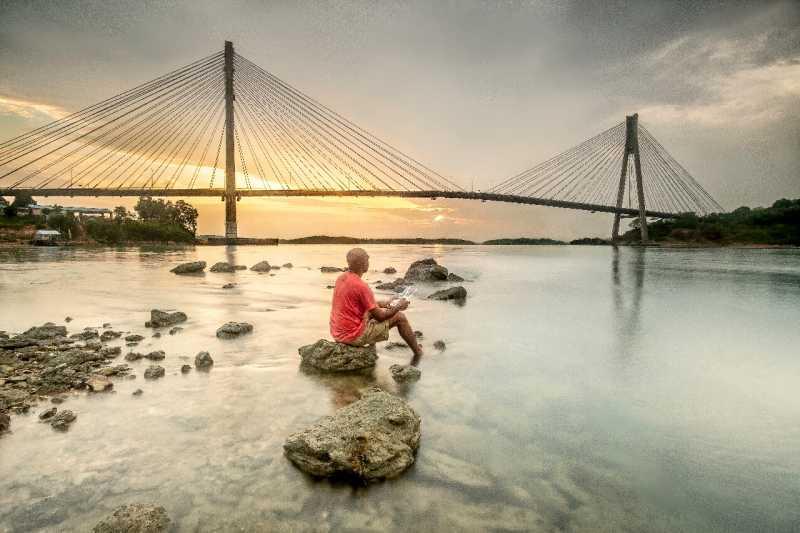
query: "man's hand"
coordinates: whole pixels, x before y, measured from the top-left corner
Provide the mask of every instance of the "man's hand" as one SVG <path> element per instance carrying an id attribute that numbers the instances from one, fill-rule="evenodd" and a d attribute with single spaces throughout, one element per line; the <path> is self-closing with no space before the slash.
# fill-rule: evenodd
<path id="1" fill-rule="evenodd" d="M 404 310 L 408 308 L 410 304 L 408 300 L 404 298 L 399 298 L 393 307 L 397 308 L 399 310 Z"/>

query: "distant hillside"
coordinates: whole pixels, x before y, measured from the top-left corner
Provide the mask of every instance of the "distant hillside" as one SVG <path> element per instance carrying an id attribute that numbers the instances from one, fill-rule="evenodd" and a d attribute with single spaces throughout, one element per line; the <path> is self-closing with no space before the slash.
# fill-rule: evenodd
<path id="1" fill-rule="evenodd" d="M 279 244 L 412 244 L 416 245 L 425 244 L 468 245 L 476 244 L 475 242 L 463 239 L 447 238 L 432 239 L 418 238 L 358 238 L 343 236 L 311 236 L 292 239 L 280 239 Z"/>
<path id="2" fill-rule="evenodd" d="M 483 242 L 484 245 L 563 245 L 568 244 L 563 241 L 546 238 L 503 238 L 499 239 L 494 239 Z"/>

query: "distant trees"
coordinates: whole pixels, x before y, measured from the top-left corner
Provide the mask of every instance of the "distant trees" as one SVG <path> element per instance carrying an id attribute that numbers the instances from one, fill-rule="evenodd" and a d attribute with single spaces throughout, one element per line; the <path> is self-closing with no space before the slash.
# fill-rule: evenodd
<path id="1" fill-rule="evenodd" d="M 154 199 L 150 197 L 140 197 L 134 209 L 141 220 L 150 222 L 173 223 L 179 225 L 188 232 L 195 236 L 197 225 L 198 211 L 190 204 L 182 200 L 178 200 L 175 204 L 169 201 L 165 201 L 162 199 Z"/>

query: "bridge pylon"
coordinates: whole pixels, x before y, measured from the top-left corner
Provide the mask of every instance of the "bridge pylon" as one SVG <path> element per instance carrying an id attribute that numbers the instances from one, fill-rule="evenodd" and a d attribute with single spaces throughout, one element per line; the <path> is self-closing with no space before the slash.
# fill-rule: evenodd
<path id="1" fill-rule="evenodd" d="M 638 114 L 636 113 L 630 116 L 626 116 L 626 127 L 625 144 L 616 203 L 616 209 L 621 209 L 624 196 L 629 164 L 629 157 L 633 156 L 639 214 L 640 237 L 642 242 L 648 241 L 648 233 L 643 183 L 638 135 Z M 622 212 L 616 211 L 612 231 L 612 239 L 616 241 L 619 237 L 619 228 Z"/>
<path id="2" fill-rule="evenodd" d="M 234 89 L 234 54 L 233 43 L 225 40 L 224 53 L 225 107 L 225 158 L 226 162 L 225 173 L 225 192 L 224 196 L 225 206 L 225 235 L 226 239 L 235 241 L 237 237 L 237 199 L 235 165 L 234 102 L 235 98 Z"/>

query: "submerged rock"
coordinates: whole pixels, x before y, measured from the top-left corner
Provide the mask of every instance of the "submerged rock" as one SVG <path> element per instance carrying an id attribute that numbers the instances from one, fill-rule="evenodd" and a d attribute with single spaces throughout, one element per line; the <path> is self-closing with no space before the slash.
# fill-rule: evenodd
<path id="1" fill-rule="evenodd" d="M 47 409 L 39 414 L 38 417 L 41 420 L 47 420 L 53 417 L 57 412 L 57 408 L 56 407 L 52 407 L 48 409 Z"/>
<path id="2" fill-rule="evenodd" d="M 282 265 L 284 269 L 285 268 L 293 268 L 293 264 L 291 262 L 287 262 Z"/>
<path id="3" fill-rule="evenodd" d="M 222 289 L 232 289 L 236 287 L 236 284 L 234 283 L 228 283 L 224 285 L 223 284 Z"/>
<path id="4" fill-rule="evenodd" d="M 67 315 L 64 319 L 64 321 L 68 323 L 72 321 L 73 319 L 72 317 L 68 316 Z"/>
<path id="5" fill-rule="evenodd" d="M 156 350 L 158 351 L 154 351 L 147 353 L 149 354 L 144 355 L 144 358 L 155 361 L 165 359 L 165 352 L 162 350 Z"/>
<path id="6" fill-rule="evenodd" d="M 251 271 L 260 272 L 268 272 L 271 268 L 270 264 L 266 261 L 262 261 L 257 263 L 250 268 Z"/>
<path id="7" fill-rule="evenodd" d="M 320 339 L 314 344 L 303 346 L 298 349 L 302 365 L 319 370 L 331 372 L 345 372 L 374 367 L 376 361 L 378 357 L 374 345 L 359 347 L 334 342 L 324 339 Z"/>
<path id="8" fill-rule="evenodd" d="M 398 342 L 392 341 L 393 342 L 388 342 L 385 346 L 384 344 L 384 349 L 391 351 L 397 349 L 409 349 L 408 345 L 402 342 Z"/>
<path id="9" fill-rule="evenodd" d="M 139 504 L 128 504 L 115 509 L 113 513 L 97 524 L 93 529 L 93 533 L 154 533 L 167 531 L 170 524 L 170 519 L 162 506 Z"/>
<path id="10" fill-rule="evenodd" d="M 143 394 L 143 390 L 138 388 L 132 392 L 132 395 L 135 396 L 139 396 Z"/>
<path id="11" fill-rule="evenodd" d="M 343 269 L 338 267 L 326 266 L 322 266 L 321 268 L 320 266 L 320 271 L 324 273 L 331 273 L 342 272 L 345 270 Z"/>
<path id="12" fill-rule="evenodd" d="M 124 339 L 126 342 L 131 343 L 137 343 L 143 340 L 145 338 L 141 335 L 137 334 L 130 334 L 132 335 L 127 335 Z"/>
<path id="13" fill-rule="evenodd" d="M 196 355 L 195 360 L 195 367 L 198 369 L 207 369 L 211 367 L 214 363 L 213 359 L 208 352 L 202 351 Z M 188 367 L 190 365 L 184 365 L 184 367 Z M 183 366 L 182 369 L 183 372 Z"/>
<path id="14" fill-rule="evenodd" d="M 235 272 L 235 267 L 229 263 L 225 262 L 217 262 L 210 268 L 210 272 L 219 273 L 230 273 Z"/>
<path id="15" fill-rule="evenodd" d="M 391 290 L 397 292 L 401 292 L 405 289 L 406 281 L 402 278 L 397 278 L 391 282 L 381 283 L 375 286 L 377 290 Z"/>
<path id="16" fill-rule="evenodd" d="M 85 328 L 84 331 L 72 334 L 69 338 L 71 339 L 82 340 L 86 341 L 99 338 L 99 334 L 98 334 L 97 330 L 90 328 Z"/>
<path id="17" fill-rule="evenodd" d="M 397 272 L 396 268 L 392 267 L 388 267 L 383 270 L 384 275 L 385 274 L 394 274 Z"/>
<path id="18" fill-rule="evenodd" d="M 438 350 L 440 351 L 444 351 L 446 349 L 446 345 L 444 341 L 442 340 L 438 340 L 433 343 L 433 347 Z"/>
<path id="19" fill-rule="evenodd" d="M 163 377 L 165 374 L 165 369 L 158 365 L 154 365 L 149 367 L 145 370 L 144 375 L 145 379 L 157 379 Z"/>
<path id="20" fill-rule="evenodd" d="M 64 410 L 59 412 L 54 416 L 50 419 L 50 423 L 51 427 L 57 430 L 62 431 L 66 431 L 75 420 L 76 420 L 77 416 L 70 410 Z"/>
<path id="21" fill-rule="evenodd" d="M 190 372 L 192 367 L 190 366 L 192 365 L 185 364 L 181 366 L 181 373 L 185 374 Z"/>
<path id="22" fill-rule="evenodd" d="M 361 399 L 337 411 L 334 415 L 325 417 L 309 428 L 291 435 L 283 445 L 287 458 L 303 471 L 316 476 L 352 476 L 367 481 L 395 477 L 404 471 L 414 462 L 420 439 L 420 418 L 406 402 L 395 396 L 374 387 L 364 391 Z"/>
<path id="23" fill-rule="evenodd" d="M 443 281 L 447 279 L 448 271 L 445 267 L 441 266 L 432 258 L 426 258 L 415 262 L 410 265 L 404 277 L 405 281 L 418 281 L 422 282 Z"/>
<path id="24" fill-rule="evenodd" d="M 130 352 L 125 355 L 124 359 L 128 361 L 136 361 L 141 359 L 145 356 L 144 355 L 138 352 Z"/>
<path id="25" fill-rule="evenodd" d="M 467 293 L 466 289 L 462 286 L 458 286 L 438 291 L 428 296 L 428 299 L 437 300 L 463 300 L 467 297 Z"/>
<path id="26" fill-rule="evenodd" d="M 122 335 L 121 332 L 117 332 L 112 330 L 105 330 L 100 336 L 100 340 L 104 342 L 107 342 L 120 337 Z"/>
<path id="27" fill-rule="evenodd" d="M 180 311 L 169 312 L 156 309 L 151 309 L 151 318 L 145 325 L 149 327 L 157 328 L 162 327 L 173 326 L 178 323 L 185 322 L 188 318 L 186 314 Z"/>
<path id="28" fill-rule="evenodd" d="M 249 333 L 253 331 L 253 325 L 245 322 L 228 322 L 219 328 L 216 332 L 216 337 L 223 339 L 228 339 L 237 337 L 243 334 Z"/>
<path id="29" fill-rule="evenodd" d="M 169 332 L 170 335 L 173 335 L 183 330 L 183 328 L 177 326 L 170 329 Z"/>
<path id="30" fill-rule="evenodd" d="M 95 392 L 101 392 L 113 389 L 113 384 L 109 378 L 105 376 L 101 375 L 93 375 L 87 380 L 86 384 L 90 391 Z"/>
<path id="31" fill-rule="evenodd" d="M 10 426 L 10 416 L 5 413 L 0 412 L 0 432 L 2 432 L 8 430 Z"/>
<path id="32" fill-rule="evenodd" d="M 203 272 L 206 267 L 206 261 L 196 261 L 194 262 L 184 263 L 175 267 L 170 271 L 176 274 L 185 274 L 198 273 Z"/>
<path id="33" fill-rule="evenodd" d="M 462 277 L 451 272 L 447 274 L 447 281 L 454 282 L 462 282 L 466 280 Z"/>
<path id="34" fill-rule="evenodd" d="M 417 367 L 402 365 L 392 364 L 389 369 L 394 380 L 399 383 L 418 381 L 421 376 L 421 372 Z"/>

